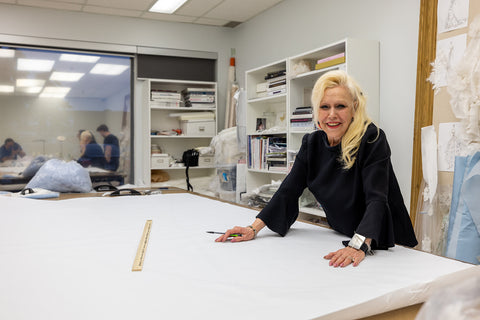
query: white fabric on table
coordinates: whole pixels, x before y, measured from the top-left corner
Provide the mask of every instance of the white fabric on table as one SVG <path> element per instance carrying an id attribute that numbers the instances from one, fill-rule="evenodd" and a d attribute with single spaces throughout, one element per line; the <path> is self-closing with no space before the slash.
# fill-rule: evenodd
<path id="1" fill-rule="evenodd" d="M 403 294 L 418 296 L 424 287 L 441 276 L 474 267 L 464 263 L 397 246 L 387 251 L 377 251 L 376 255 L 367 257 L 359 267 L 333 268 L 323 256 L 342 247 L 341 241 L 347 238 L 324 228 L 296 221 L 290 232 L 283 238 L 266 229 L 261 231 L 256 240 L 240 243 L 214 243 L 217 235 L 207 234 L 208 230 L 223 231 L 235 225 L 247 225 L 252 222 L 257 211 L 189 194 L 163 194 L 147 196 L 85 198 L 57 201 L 46 201 L 0 197 L 0 319 L 230 319 L 311 319 L 386 296 L 388 300 L 374 304 L 382 310 L 396 303 L 391 301 L 390 293 L 406 290 Z M 145 223 L 148 218 L 153 220 L 143 271 L 132 273 L 131 268 Z M 422 302 L 412 298 L 409 304 Z M 367 311 L 376 313 L 375 306 Z M 413 287 L 416 291 L 412 293 L 407 290 Z"/>

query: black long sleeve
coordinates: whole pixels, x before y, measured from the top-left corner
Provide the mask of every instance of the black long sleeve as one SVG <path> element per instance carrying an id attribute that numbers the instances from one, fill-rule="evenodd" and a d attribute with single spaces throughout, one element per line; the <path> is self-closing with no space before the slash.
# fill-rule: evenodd
<path id="1" fill-rule="evenodd" d="M 392 166 L 390 158 L 390 149 L 384 132 L 371 123 L 361 142 L 354 166 L 348 170 L 343 169 L 339 161 L 340 153 L 340 145 L 329 147 L 326 135 L 322 130 L 304 136 L 301 146 L 292 169 L 266 207 L 256 216 L 263 220 L 269 228 L 282 236 L 286 234 L 298 215 L 298 199 L 307 186 L 324 209 L 329 225 L 335 230 L 350 237 L 356 232 L 373 240 L 373 247 L 383 248 L 392 247 L 395 243 L 408 246 L 416 246 L 417 242 Z"/>

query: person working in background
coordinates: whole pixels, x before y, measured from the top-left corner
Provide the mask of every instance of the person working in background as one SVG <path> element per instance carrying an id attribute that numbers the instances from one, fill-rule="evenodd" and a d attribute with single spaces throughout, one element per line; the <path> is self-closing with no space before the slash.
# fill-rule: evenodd
<path id="1" fill-rule="evenodd" d="M 92 138 L 92 142 L 95 143 L 97 143 L 95 137 L 91 131 L 83 129 L 80 129 L 77 134 L 76 136 L 80 142 L 81 136 L 81 135 L 84 131 L 88 131 L 90 134 Z"/>
<path id="2" fill-rule="evenodd" d="M 352 265 L 357 266 L 372 249 L 386 249 L 397 244 L 413 247 L 418 243 L 390 160 L 391 152 L 384 132 L 373 124 L 366 111 L 366 99 L 357 83 L 343 71 L 333 71 L 326 73 L 317 80 L 312 92 L 312 103 L 315 122 L 320 130 L 305 135 L 291 171 L 267 205 L 257 216 L 250 227 L 234 227 L 218 238 L 216 242 L 225 242 L 233 232 L 241 235 L 233 238 L 232 242 L 252 240 L 264 226 L 284 236 L 298 217 L 298 200 L 305 188 L 309 188 L 323 208 L 330 227 L 343 235 L 351 237 L 351 241 L 344 241 L 342 249 L 326 254 L 324 258 L 330 260 L 330 265 L 335 267 Z"/>
<path id="3" fill-rule="evenodd" d="M 119 146 L 119 142 L 118 138 L 114 135 L 110 133 L 108 128 L 104 123 L 97 128 L 97 132 L 104 137 L 104 141 L 103 148 L 104 146 L 105 164 L 105 170 L 115 171 L 118 169 L 120 152 Z"/>
<path id="4" fill-rule="evenodd" d="M 84 167 L 89 167 L 89 166 L 101 168 L 103 169 L 104 167 L 105 160 L 102 148 L 95 142 L 92 134 L 89 130 L 84 130 L 80 135 L 81 157 L 76 161 Z"/>
<path id="5" fill-rule="evenodd" d="M 4 143 L 5 144 L 0 147 L 0 162 L 3 162 L 7 160 L 16 160 L 18 156 L 23 157 L 26 155 L 21 146 L 17 143 L 11 138 L 7 138 Z"/>

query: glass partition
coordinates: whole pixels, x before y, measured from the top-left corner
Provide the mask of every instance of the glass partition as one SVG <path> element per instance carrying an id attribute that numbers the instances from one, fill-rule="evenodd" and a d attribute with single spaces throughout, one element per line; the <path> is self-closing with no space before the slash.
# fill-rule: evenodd
<path id="1" fill-rule="evenodd" d="M 0 175 L 22 174 L 22 167 L 26 167 L 37 157 L 41 156 L 69 161 L 78 161 L 91 172 L 123 175 L 125 182 L 130 181 L 132 156 L 131 149 L 131 119 L 132 57 L 128 56 L 4 46 L 0 46 L 0 146 Z M 87 130 L 93 137 L 89 140 L 80 141 L 80 130 Z M 20 145 L 23 153 L 13 150 Z M 89 161 L 88 157 L 97 157 L 96 161 Z M 99 152 L 89 155 L 92 148 Z"/>

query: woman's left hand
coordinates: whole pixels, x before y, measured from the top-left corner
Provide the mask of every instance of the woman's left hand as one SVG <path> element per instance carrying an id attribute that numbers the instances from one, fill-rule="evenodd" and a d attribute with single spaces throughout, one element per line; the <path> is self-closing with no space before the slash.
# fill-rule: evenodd
<path id="1" fill-rule="evenodd" d="M 365 258 L 365 254 L 362 250 L 358 250 L 351 247 L 345 247 L 335 252 L 331 252 L 324 257 L 325 259 L 330 260 L 329 266 L 340 267 L 345 267 L 351 264 L 355 267 L 359 265 L 361 261 Z"/>

